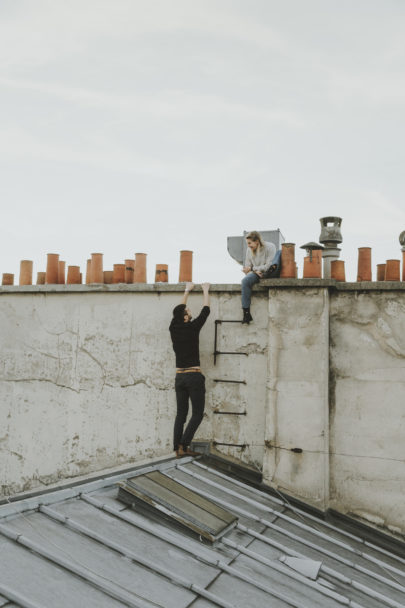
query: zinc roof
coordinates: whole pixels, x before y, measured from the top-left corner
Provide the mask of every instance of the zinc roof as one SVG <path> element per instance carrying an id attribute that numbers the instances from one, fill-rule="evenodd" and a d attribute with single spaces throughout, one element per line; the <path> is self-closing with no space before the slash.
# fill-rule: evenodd
<path id="1" fill-rule="evenodd" d="M 0 506 L 0 607 L 58 608 L 82 606 L 99 608 L 121 606 L 180 608 L 217 606 L 249 608 L 272 607 L 333 608 L 341 606 L 356 608 L 405 607 L 405 558 L 369 542 L 364 538 L 298 509 L 281 497 L 277 498 L 216 469 L 210 462 L 187 458 L 160 462 L 141 469 Z M 118 500 L 118 483 L 154 471 L 174 480 L 238 518 L 238 524 L 213 544 L 174 528 L 164 519 L 158 519 Z"/>

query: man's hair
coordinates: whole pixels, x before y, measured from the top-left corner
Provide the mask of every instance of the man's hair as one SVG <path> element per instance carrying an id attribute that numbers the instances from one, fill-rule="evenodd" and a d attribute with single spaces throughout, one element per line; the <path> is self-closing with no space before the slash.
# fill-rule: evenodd
<path id="1" fill-rule="evenodd" d="M 173 310 L 173 321 L 176 323 L 183 323 L 184 321 L 184 315 L 186 307 L 186 305 L 184 304 L 178 304 Z"/>
<path id="2" fill-rule="evenodd" d="M 247 239 L 251 240 L 255 242 L 259 241 L 259 247 L 263 247 L 264 246 L 264 242 L 262 237 L 260 233 L 256 231 L 250 231 L 249 233 L 245 235 L 245 239 Z"/>

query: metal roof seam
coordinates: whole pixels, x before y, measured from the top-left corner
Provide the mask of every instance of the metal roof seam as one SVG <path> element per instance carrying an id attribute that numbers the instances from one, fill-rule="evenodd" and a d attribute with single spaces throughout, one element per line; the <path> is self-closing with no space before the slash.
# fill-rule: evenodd
<path id="1" fill-rule="evenodd" d="M 81 497 L 85 502 L 118 518 L 121 519 L 129 524 L 144 530 L 152 534 L 158 538 L 162 538 L 167 542 L 177 547 L 180 547 L 196 556 L 196 553 L 192 552 L 181 539 L 175 538 L 171 538 L 169 533 L 161 531 L 157 532 L 153 526 L 138 522 L 134 522 L 132 518 L 126 515 L 126 514 L 119 510 L 99 502 L 92 497 L 82 495 Z M 220 567 L 221 560 L 198 556 L 199 560 L 211 566 L 216 566 Z"/>
<path id="2" fill-rule="evenodd" d="M 242 515 L 255 521 L 259 522 L 268 527 L 276 530 L 282 534 L 297 541 L 298 542 L 316 550 L 319 552 L 329 556 L 344 564 L 394 588 L 402 592 L 405 592 L 405 587 L 400 584 L 395 580 L 388 579 L 341 556 L 328 550 L 282 528 L 263 518 L 257 516 L 246 510 L 231 504 L 217 497 L 210 495 L 212 500 L 213 500 Z M 187 487 L 193 488 L 192 484 L 182 481 L 182 483 Z"/>
<path id="3" fill-rule="evenodd" d="M 249 549 L 226 538 L 222 538 L 221 542 L 226 545 L 235 549 L 254 560 L 264 564 L 288 577 L 292 578 L 312 588 L 318 592 L 334 599 L 340 603 L 348 605 L 350 600 L 344 596 L 336 593 L 303 576 L 296 573 L 292 570 L 276 562 L 276 560 L 270 560 Z"/>
<path id="4" fill-rule="evenodd" d="M 225 538 L 220 541 L 228 545 L 237 547 L 239 551 L 254 559 L 264 563 L 277 570 L 315 589 L 319 592 L 332 598 L 345 605 L 350 605 L 351 600 L 342 594 L 331 591 L 319 584 L 309 579 L 302 575 L 297 574 L 293 572 L 289 573 L 288 568 L 277 564 L 250 550 Z M 355 588 L 372 598 L 384 601 L 385 603 L 393 608 L 404 608 L 404 604 L 400 604 L 385 595 L 367 587 L 350 579 L 343 582 L 348 582 Z M 336 578 L 335 573 L 332 569 L 322 566 L 319 570 Z M 308 559 L 304 556 L 300 556 L 301 558 Z M 367 608 L 365 605 L 361 608 Z"/>
<path id="5" fill-rule="evenodd" d="M 65 499 L 78 497 L 80 493 L 85 493 L 116 485 L 120 481 L 127 479 L 129 474 L 128 470 L 125 472 L 104 476 L 95 480 L 84 483 L 80 485 L 76 482 L 71 487 L 59 489 L 55 489 L 54 491 L 46 490 L 28 498 L 20 498 L 16 500 L 10 500 L 10 496 L 5 498 L 6 504 L 0 505 L 0 520 L 10 515 L 19 514 L 32 510 L 37 510 L 40 504 L 53 504 Z M 169 461 L 164 461 L 154 465 L 147 465 L 133 472 L 132 475 L 134 476 L 157 470 L 163 470 L 167 467 L 172 467 L 173 458 Z M 193 461 L 192 457 L 184 457 L 182 462 L 187 463 Z"/>
<path id="6" fill-rule="evenodd" d="M 229 495 L 238 497 L 242 501 L 252 504 L 259 509 L 273 514 L 282 519 L 319 537 L 356 555 L 374 563 L 391 575 L 393 579 L 400 583 L 391 573 L 392 572 L 405 577 L 405 573 L 389 564 L 384 564 L 379 560 L 347 544 L 325 534 L 308 525 L 303 524 L 284 514 L 276 511 L 270 507 L 267 507 L 250 499 L 211 480 L 190 471 L 186 468 L 180 465 L 176 465 L 177 469 L 195 478 L 221 490 Z"/>
<path id="7" fill-rule="evenodd" d="M 54 604 L 56 588 L 42 585 L 33 588 L 35 578 L 26 576 L 23 566 L 27 560 L 29 572 L 51 574 L 58 567 L 58 582 L 69 589 L 59 606 L 86 605 L 86 598 L 99 598 L 101 606 L 119 603 L 129 607 L 156 608 L 171 605 L 174 597 L 185 598 L 178 605 L 205 605 L 235 608 L 245 604 L 241 597 L 250 598 L 246 603 L 252 606 L 282 605 L 303 608 L 322 606 L 405 608 L 405 587 L 384 567 L 386 563 L 403 575 L 401 567 L 404 560 L 384 549 L 377 553 L 372 544 L 328 524 L 308 513 L 301 513 L 286 501 L 273 502 L 266 493 L 259 490 L 189 459 L 173 460 L 129 472 L 122 479 L 147 474 L 153 479 L 156 471 L 171 483 L 163 483 L 169 488 L 175 482 L 197 494 L 195 505 L 204 500 L 250 520 L 244 525 L 239 522 L 233 534 L 227 533 L 210 548 L 168 526 L 164 519 L 158 525 L 147 511 L 124 509 L 118 504 L 111 477 L 105 480 L 26 499 L 0 508 L 0 530 L 10 541 L 2 540 L 6 551 L 0 563 L 7 566 L 13 591 L 0 586 L 0 598 L 2 590 L 10 592 L 2 599 L 17 603 L 23 608 L 39 608 Z M 335 538 L 351 544 L 353 551 L 349 553 L 342 547 L 335 554 L 329 529 L 336 531 Z M 310 527 L 312 518 L 317 522 L 324 538 L 316 543 Z M 369 569 L 361 550 L 366 547 L 373 562 Z M 130 551 L 148 563 L 144 565 L 130 555 Z M 179 488 L 179 496 L 186 496 L 188 492 Z M 161 568 L 170 575 L 169 579 L 159 572 Z M 77 602 L 70 600 L 70 587 Z M 284 508 L 290 510 L 283 522 Z M 137 596 L 138 588 L 146 597 Z M 160 603 L 146 599 L 150 595 Z M 27 509 L 40 511 L 26 514 Z M 333 567 L 321 564 L 321 559 Z M 150 588 L 145 582 L 150 576 Z M 206 486 L 207 478 L 213 483 Z M 302 547 L 303 555 L 296 550 Z M 299 559 L 290 560 L 285 555 Z"/>
<path id="8" fill-rule="evenodd" d="M 303 608 L 302 604 L 296 604 L 295 600 L 289 598 L 283 594 L 254 579 L 247 577 L 237 569 L 233 567 L 231 567 L 227 564 L 218 560 L 217 563 L 219 568 L 224 572 L 226 572 L 235 577 L 245 581 L 254 586 L 282 600 L 287 602 L 288 604 L 297 608 Z M 160 535 L 154 534 L 158 536 Z"/>
<path id="9" fill-rule="evenodd" d="M 19 593 L 11 589 L 4 584 L 0 583 L 0 594 L 8 600 L 14 602 L 23 608 L 42 608 L 44 607 L 28 599 Z"/>
<path id="10" fill-rule="evenodd" d="M 87 565 L 82 563 L 73 556 L 67 551 L 51 540 L 40 531 L 27 517 L 24 512 L 20 512 L 20 516 L 24 519 L 35 532 L 47 542 L 51 544 L 58 550 L 65 554 L 72 562 L 72 563 L 76 562 L 82 568 L 87 570 L 96 576 L 108 582 L 106 583 L 115 585 L 114 581 L 109 578 L 102 575 L 90 569 Z M 36 511 L 41 511 L 41 507 L 45 506 L 39 503 Z M 19 543 L 19 537 L 22 536 L 21 534 L 16 536 L 15 541 Z M 134 595 L 138 595 L 135 592 Z"/>
<path id="11" fill-rule="evenodd" d="M 112 581 L 106 582 L 108 579 L 92 572 L 90 569 L 75 565 L 74 563 L 57 556 L 37 543 L 20 534 L 16 539 L 14 534 L 7 529 L 3 524 L 0 524 L 0 533 L 11 539 L 16 541 L 24 547 L 36 553 L 41 556 L 75 574 L 87 582 L 114 598 L 122 602 L 131 608 L 151 608 L 151 603 L 141 602 L 136 601 L 131 596 L 134 594 L 124 591 Z"/>
<path id="12" fill-rule="evenodd" d="M 92 531 L 91 529 L 77 522 L 71 518 L 66 518 L 48 507 L 42 507 L 41 512 L 53 519 L 68 526 L 73 530 L 82 534 L 136 562 L 177 584 L 189 590 L 193 588 L 193 592 L 214 602 L 218 605 L 224 608 L 235 608 L 230 603 L 198 586 L 180 576 L 176 573 L 153 563 L 144 557 L 129 549 L 124 549 L 117 543 L 109 539 L 105 536 Z"/>
<path id="13" fill-rule="evenodd" d="M 323 564 L 321 564 L 320 572 L 326 574 L 342 583 L 347 584 L 367 595 L 373 597 L 378 596 L 379 599 L 383 599 L 386 603 L 394 608 L 403 608 L 403 605 L 398 603 L 384 595 L 374 591 L 374 590 L 335 570 Z M 240 530 L 253 536 L 259 540 L 276 548 L 291 556 L 306 559 L 305 555 L 291 549 L 282 545 L 270 537 L 265 536 L 239 523 L 237 527 Z"/>
<path id="14" fill-rule="evenodd" d="M 287 602 L 288 604 L 297 608 L 305 608 L 301 605 L 297 604 L 291 599 L 263 584 L 258 581 L 248 577 L 244 577 L 246 576 L 238 570 L 234 568 L 229 566 L 225 562 L 221 562 L 218 560 L 217 564 L 222 571 L 227 572 L 235 577 L 245 581 L 254 586 L 282 600 Z"/>
<path id="15" fill-rule="evenodd" d="M 321 524 L 323 526 L 373 549 L 381 553 L 390 557 L 395 560 L 405 564 L 405 559 L 364 539 L 345 530 L 340 529 L 324 520 L 319 522 L 319 518 L 292 505 L 283 496 L 283 500 L 278 499 L 265 492 L 263 492 L 240 481 L 225 475 L 220 471 L 214 469 L 197 461 L 193 461 L 191 464 L 205 470 L 210 473 L 219 477 L 225 479 L 234 485 L 241 487 L 263 498 L 284 506 L 300 516 Z M 274 490 L 278 493 L 277 489 Z"/>

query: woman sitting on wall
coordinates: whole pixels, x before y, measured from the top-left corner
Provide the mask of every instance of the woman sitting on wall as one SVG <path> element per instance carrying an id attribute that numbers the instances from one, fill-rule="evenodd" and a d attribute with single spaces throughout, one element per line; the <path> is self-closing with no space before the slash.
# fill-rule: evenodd
<path id="1" fill-rule="evenodd" d="M 244 265 L 242 269 L 246 276 L 242 280 L 242 298 L 243 318 L 242 323 L 249 324 L 253 319 L 250 312 L 251 294 L 253 285 L 259 282 L 261 278 L 268 278 L 278 276 L 280 269 L 280 252 L 277 252 L 276 246 L 272 243 L 263 241 L 262 237 L 258 231 L 251 231 L 246 236 L 247 250 Z"/>

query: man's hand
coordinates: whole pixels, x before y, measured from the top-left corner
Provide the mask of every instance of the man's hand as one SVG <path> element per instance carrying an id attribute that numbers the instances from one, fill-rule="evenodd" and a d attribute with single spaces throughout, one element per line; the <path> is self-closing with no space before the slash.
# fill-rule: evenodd
<path id="1" fill-rule="evenodd" d="M 185 290 L 183 296 L 181 303 L 183 304 L 187 304 L 187 300 L 189 295 L 189 293 L 194 287 L 194 283 L 190 282 L 186 282 Z"/>
<path id="2" fill-rule="evenodd" d="M 207 282 L 202 284 L 201 285 L 203 292 L 203 305 L 206 306 L 210 306 L 210 298 L 209 293 L 210 283 Z"/>

